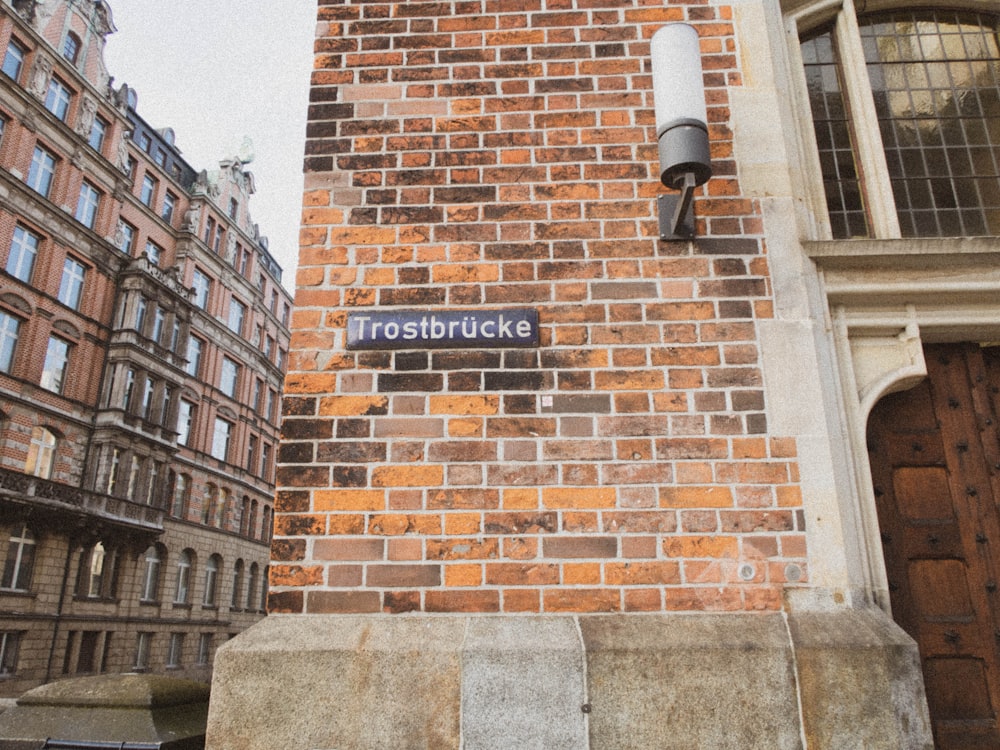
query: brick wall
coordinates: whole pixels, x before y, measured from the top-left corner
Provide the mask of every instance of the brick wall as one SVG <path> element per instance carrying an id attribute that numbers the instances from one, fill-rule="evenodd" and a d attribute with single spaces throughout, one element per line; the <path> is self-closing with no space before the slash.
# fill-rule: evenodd
<path id="1" fill-rule="evenodd" d="M 321 0 L 306 150 L 306 186 L 290 368 L 286 384 L 270 606 L 276 612 L 561 612 L 779 609 L 784 587 L 807 581 L 795 440 L 769 433 L 756 324 L 773 313 L 760 206 L 742 195 L 732 151 L 728 101 L 741 76 L 729 5 L 638 0 L 482 0 L 434 3 Z M 684 20 L 696 26 L 701 37 L 715 177 L 696 193 L 698 238 L 694 243 L 658 240 L 655 197 L 660 192 L 648 57 L 650 37 L 661 24 Z M 448 310 L 475 308 L 537 308 L 542 342 L 537 349 L 347 351 L 344 337 L 347 312 L 358 308 Z"/>

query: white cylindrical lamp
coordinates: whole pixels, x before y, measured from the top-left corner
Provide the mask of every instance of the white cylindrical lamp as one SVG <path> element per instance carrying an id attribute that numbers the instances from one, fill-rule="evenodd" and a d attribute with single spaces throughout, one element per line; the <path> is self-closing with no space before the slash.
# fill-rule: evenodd
<path id="1" fill-rule="evenodd" d="M 694 27 L 685 23 L 673 23 L 662 26 L 653 36 L 651 42 L 654 105 L 662 183 L 671 189 L 683 189 L 687 174 L 693 175 L 695 185 L 701 185 L 709 179 L 712 173 L 709 149 L 705 95 L 698 33 Z"/>

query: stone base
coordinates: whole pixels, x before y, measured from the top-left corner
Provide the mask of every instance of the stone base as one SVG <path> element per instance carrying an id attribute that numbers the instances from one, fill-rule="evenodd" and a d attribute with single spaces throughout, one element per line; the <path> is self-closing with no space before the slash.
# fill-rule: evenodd
<path id="1" fill-rule="evenodd" d="M 36 750 L 50 740 L 106 746 L 110 743 L 146 744 L 169 750 L 201 750 L 204 746 L 205 726 L 208 708 L 209 688 L 206 684 L 154 675 L 134 674 L 114 674 L 62 680 L 40 686 L 26 693 L 0 715 L 0 750 Z"/>
<path id="2" fill-rule="evenodd" d="M 280 747 L 326 750 L 399 748 L 564 750 L 628 748 L 797 749 L 890 748 L 930 750 L 932 744 L 916 645 L 879 610 L 810 614 L 721 614 L 542 616 L 271 616 L 220 648 L 216 658 L 206 746 L 209 750 L 269 750 Z"/>

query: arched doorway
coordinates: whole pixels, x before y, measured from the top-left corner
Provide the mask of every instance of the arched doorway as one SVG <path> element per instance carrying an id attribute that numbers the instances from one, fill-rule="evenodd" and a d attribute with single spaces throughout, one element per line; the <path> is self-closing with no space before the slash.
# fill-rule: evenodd
<path id="1" fill-rule="evenodd" d="M 997 713 L 1000 704 L 1000 505 L 1000 348 L 967 343 L 925 346 L 928 378 L 913 388 L 884 397 L 872 410 L 868 426 L 868 444 L 873 484 L 894 619 L 918 642 L 937 749 L 972 750 L 1000 747 Z"/>

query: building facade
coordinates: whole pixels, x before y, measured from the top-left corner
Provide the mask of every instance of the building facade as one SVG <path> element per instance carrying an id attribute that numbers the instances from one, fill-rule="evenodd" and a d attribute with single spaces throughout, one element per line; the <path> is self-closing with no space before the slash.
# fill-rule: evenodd
<path id="1" fill-rule="evenodd" d="M 998 337 L 1000 316 L 1000 20 L 994 0 L 866 0 L 321 0 L 306 149 L 303 229 L 279 464 L 269 617 L 219 651 L 209 724 L 209 747 L 660 748 L 983 748 L 1000 746 Z M 695 191 L 693 238 L 661 239 L 656 208 L 660 185 L 649 44 L 656 30 L 679 21 L 698 31 L 713 176 Z M 538 315 L 538 343 L 517 347 L 479 333 L 447 345 L 451 327 L 529 313 Z M 359 334 L 362 323 L 383 337 L 376 347 Z"/>
<path id="2" fill-rule="evenodd" d="M 115 88 L 103 60 L 104 40 L 115 30 L 110 9 L 103 1 L 0 2 L 0 134 L 0 328 L 0 543 L 5 560 L 0 588 L 0 694 L 13 697 L 36 685 L 67 675 L 151 669 L 207 681 L 216 647 L 263 616 L 265 603 L 280 390 L 288 345 L 289 296 L 281 286 L 281 272 L 248 212 L 254 177 L 237 157 L 220 163 L 218 171 L 198 173 L 183 159 L 170 129 L 154 130 L 137 112 L 137 95 L 126 84 Z"/>

